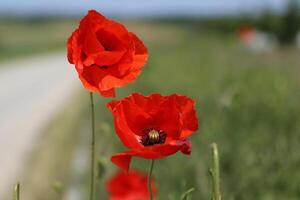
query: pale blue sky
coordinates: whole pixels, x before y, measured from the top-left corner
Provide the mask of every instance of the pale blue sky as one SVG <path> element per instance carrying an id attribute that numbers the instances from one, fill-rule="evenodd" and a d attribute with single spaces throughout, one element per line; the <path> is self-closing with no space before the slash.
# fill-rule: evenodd
<path id="1" fill-rule="evenodd" d="M 134 16 L 152 16 L 163 15 L 167 16 L 182 15 L 214 15 L 233 14 L 237 14 L 245 12 L 250 13 L 259 11 L 267 7 L 276 10 L 280 10 L 284 7 L 286 0 L 0 0 L 0 14 L 20 15 L 27 14 L 55 14 L 80 15 L 86 12 L 87 10 L 92 8 L 100 11 L 108 15 L 136 17 Z"/>

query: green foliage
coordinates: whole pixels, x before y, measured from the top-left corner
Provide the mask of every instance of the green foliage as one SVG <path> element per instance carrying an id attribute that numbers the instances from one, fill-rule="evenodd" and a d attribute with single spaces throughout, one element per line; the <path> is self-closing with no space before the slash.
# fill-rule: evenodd
<path id="1" fill-rule="evenodd" d="M 281 25 L 281 28 L 279 32 L 279 37 L 280 41 L 284 44 L 291 44 L 295 42 L 295 39 L 297 34 L 299 30 L 300 24 L 300 8 L 299 1 L 297 0 L 289 0 L 288 3 L 288 5 L 283 17 Z"/>

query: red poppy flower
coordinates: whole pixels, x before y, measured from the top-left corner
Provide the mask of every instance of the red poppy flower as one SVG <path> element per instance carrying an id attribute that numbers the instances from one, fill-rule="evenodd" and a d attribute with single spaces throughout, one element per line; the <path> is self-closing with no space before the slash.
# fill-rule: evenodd
<path id="1" fill-rule="evenodd" d="M 109 194 L 109 199 L 112 200 L 149 200 L 149 194 L 147 184 L 147 176 L 137 171 L 123 172 L 125 171 L 119 171 L 118 173 L 114 175 L 111 179 L 107 181 L 106 186 L 107 190 Z M 157 189 L 156 184 L 154 179 L 152 179 L 152 191 L 153 197 L 155 197 L 157 193 Z"/>
<path id="2" fill-rule="evenodd" d="M 198 129 L 198 123 L 194 105 L 195 107 L 195 102 L 188 97 L 175 94 L 168 96 L 163 96 L 159 94 L 153 94 L 149 96 L 143 96 L 137 93 L 135 93 L 130 96 L 119 101 L 112 101 L 107 105 L 111 112 L 113 113 L 115 129 L 120 139 L 129 150 L 112 156 L 112 162 L 124 169 L 128 170 L 132 156 L 136 156 L 148 159 L 155 159 L 164 157 L 175 153 L 180 150 L 183 154 L 190 154 L 191 150 L 191 143 L 187 137 Z"/>
<path id="3" fill-rule="evenodd" d="M 79 26 L 72 34 L 68 41 L 68 59 L 71 64 L 75 64 L 80 79 L 86 89 L 93 92 L 98 92 L 105 96 L 114 96 L 114 88 L 121 87 L 135 80 L 140 73 L 143 66 L 146 62 L 147 58 L 147 50 L 142 41 L 133 33 L 128 31 L 124 26 L 117 22 L 108 19 L 94 10 L 90 10 L 86 16 L 81 21 Z"/>
<path id="4" fill-rule="evenodd" d="M 244 43 L 248 44 L 252 42 L 255 38 L 256 34 L 256 32 L 254 28 L 250 26 L 245 26 L 241 28 L 240 28 L 238 32 L 239 39 Z"/>

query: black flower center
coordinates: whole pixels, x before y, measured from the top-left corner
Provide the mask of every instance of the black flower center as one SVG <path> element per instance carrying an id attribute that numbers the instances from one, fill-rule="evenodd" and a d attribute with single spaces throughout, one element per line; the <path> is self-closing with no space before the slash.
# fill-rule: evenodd
<path id="1" fill-rule="evenodd" d="M 157 144 L 163 144 L 165 141 L 167 136 L 165 132 L 161 130 L 149 129 L 151 130 L 147 129 L 149 130 L 145 130 L 145 135 L 142 136 L 140 142 L 143 146 L 149 146 Z"/>
<path id="2" fill-rule="evenodd" d="M 99 68 L 103 69 L 107 69 L 109 67 L 107 66 L 102 66 Z"/>

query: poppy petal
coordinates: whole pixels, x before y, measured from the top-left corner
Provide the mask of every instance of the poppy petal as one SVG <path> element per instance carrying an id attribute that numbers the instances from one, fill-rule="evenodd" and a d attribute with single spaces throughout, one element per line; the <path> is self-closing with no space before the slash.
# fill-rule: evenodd
<path id="1" fill-rule="evenodd" d="M 157 112 L 160 108 L 161 107 L 161 103 L 164 101 L 165 97 L 164 98 L 161 94 L 155 93 L 148 96 L 144 96 L 138 93 L 133 93 L 133 94 L 126 98 L 125 99 L 129 98 L 128 99 L 128 100 L 133 102 L 146 112 L 152 115 Z"/>
<path id="2" fill-rule="evenodd" d="M 148 159 L 156 159 L 165 157 L 173 154 L 177 152 L 178 151 L 180 151 L 185 154 L 189 155 L 191 151 L 191 142 L 188 140 L 175 140 L 168 142 L 169 143 L 155 145 L 151 146 L 145 147 L 142 151 L 136 150 L 136 156 L 142 157 Z"/>
<path id="3" fill-rule="evenodd" d="M 108 180 L 106 183 L 106 188 L 109 195 L 109 200 L 144 200 L 149 199 L 148 182 L 147 174 L 145 174 L 136 170 L 131 170 L 128 172 L 122 170 L 118 172 L 110 178 Z M 152 193 L 154 198 L 156 197 L 157 193 L 157 189 L 156 182 L 155 178 L 152 178 L 151 182 L 152 186 Z"/>
<path id="4" fill-rule="evenodd" d="M 103 26 L 103 30 L 106 31 L 111 32 L 109 33 L 114 33 L 115 36 L 125 43 L 129 44 L 130 38 L 129 33 L 125 26 L 113 20 L 106 20 Z"/>
<path id="5" fill-rule="evenodd" d="M 176 102 L 181 114 L 181 119 L 180 119 L 182 127 L 181 126 L 182 131 L 180 137 L 182 139 L 187 137 L 198 129 L 198 122 L 197 115 L 195 109 L 195 101 L 190 98 L 189 98 L 185 96 L 181 96 L 176 94 L 172 97 L 176 99 Z"/>
<path id="6" fill-rule="evenodd" d="M 82 82 L 84 83 L 88 83 L 88 84 L 84 86 L 90 86 L 97 89 L 97 91 L 99 91 L 99 87 L 97 87 L 105 76 L 107 75 L 107 71 L 102 69 L 97 66 L 90 66 L 88 67 L 84 67 L 83 71 L 81 72 L 80 73 L 80 77 Z M 100 89 L 104 91 L 112 89 L 111 87 L 109 88 L 102 88 Z"/>
<path id="7" fill-rule="evenodd" d="M 139 69 L 143 66 L 144 66 L 147 61 L 148 56 L 147 52 L 147 48 L 145 47 L 143 43 L 134 33 L 130 33 L 131 36 L 133 40 L 135 49 L 135 55 L 133 57 L 133 63 L 132 68 L 135 69 Z"/>
<path id="8" fill-rule="evenodd" d="M 116 96 L 115 91 L 115 89 L 109 89 L 111 90 L 102 91 L 98 91 L 100 92 L 102 96 L 107 97 L 115 97 Z"/>
<path id="9" fill-rule="evenodd" d="M 128 148 L 140 148 L 141 146 L 141 145 L 138 140 L 138 136 L 132 131 L 128 125 L 126 120 L 123 119 L 125 118 L 124 116 L 123 107 L 121 106 L 120 108 L 116 109 L 113 110 L 114 120 L 115 130 L 120 139 L 124 145 Z M 108 106 L 110 106 L 109 103 Z"/>
<path id="10" fill-rule="evenodd" d="M 189 155 L 191 151 L 191 142 L 188 140 L 182 140 L 178 141 L 174 141 L 168 144 L 158 145 L 154 145 L 154 146 L 143 149 L 143 151 L 128 151 L 116 154 L 111 157 L 111 161 L 118 166 L 123 169 L 127 171 L 129 170 L 132 157 L 132 156 L 136 156 L 148 159 L 157 159 L 174 154 L 175 153 L 180 150 L 182 153 L 187 154 Z"/>
<path id="11" fill-rule="evenodd" d="M 85 88 L 86 89 L 91 92 L 98 92 L 98 88 L 89 83 L 80 73 L 79 75 L 79 79 L 80 79 L 82 83 Z"/>
<path id="12" fill-rule="evenodd" d="M 127 171 L 129 171 L 129 168 L 132 156 L 136 155 L 135 154 L 135 152 L 131 151 L 127 151 L 125 152 L 116 154 L 111 157 L 111 161 L 118 166 L 123 169 Z"/>
<path id="13" fill-rule="evenodd" d="M 131 82 L 136 78 L 139 73 L 140 72 L 131 72 L 128 76 L 120 78 L 116 77 L 112 75 L 108 74 L 105 76 L 103 76 L 103 77 L 99 83 L 99 87 L 105 90 L 115 87 L 120 87 L 126 85 Z"/>
<path id="14" fill-rule="evenodd" d="M 85 59 L 83 64 L 86 66 L 89 66 L 95 64 L 99 66 L 103 66 L 107 67 L 116 63 L 121 59 L 124 54 L 124 52 L 118 51 L 103 51 L 98 53 L 89 55 L 86 59 Z"/>
<path id="15" fill-rule="evenodd" d="M 101 51 L 104 51 L 104 49 L 100 42 L 98 40 L 95 34 L 92 30 L 87 29 L 85 33 L 85 39 L 83 45 L 83 49 L 86 54 L 86 55 L 93 54 L 97 53 Z"/>
<path id="16" fill-rule="evenodd" d="M 110 111 L 111 112 L 113 113 L 116 107 L 120 102 L 120 101 L 115 100 L 113 101 L 112 101 L 106 104 L 108 105 L 106 105 L 107 107 Z"/>
<path id="17" fill-rule="evenodd" d="M 101 15 L 100 13 L 95 10 L 89 10 L 87 16 L 86 15 L 86 20 L 90 22 L 90 23 L 94 23 L 93 22 L 97 24 L 99 24 L 105 21 L 106 20 L 107 20 L 105 16 Z"/>
<path id="18" fill-rule="evenodd" d="M 135 50 L 135 54 L 138 55 L 147 55 L 147 49 L 143 43 L 134 33 L 131 32 L 129 33 L 132 39 L 133 39 Z"/>
<path id="19" fill-rule="evenodd" d="M 120 101 L 114 101 L 110 102 L 107 106 L 110 110 L 112 112 L 116 115 L 115 111 L 118 110 L 122 113 L 126 113 L 126 115 L 122 115 L 125 117 L 119 118 L 119 120 L 125 120 L 124 124 L 127 124 L 129 129 L 136 135 L 142 136 L 144 133 L 145 127 L 151 126 L 152 124 L 152 117 L 139 106 L 135 104 L 132 104 L 128 98 L 126 102 L 126 100 L 122 102 L 123 103 L 119 105 Z"/>
<path id="20" fill-rule="evenodd" d="M 141 108 L 136 105 L 125 101 L 124 103 L 123 101 L 122 107 L 123 111 L 122 112 L 126 113 L 126 114 L 122 120 L 126 120 L 126 122 L 129 127 L 136 135 L 140 135 L 141 136 L 145 134 L 143 132 L 145 128 L 151 126 L 152 122 L 152 118 L 148 113 L 144 112 Z"/>
<path id="21" fill-rule="evenodd" d="M 155 118 L 156 122 L 155 123 L 158 128 L 158 129 L 162 130 L 168 135 L 167 140 L 174 139 L 178 139 L 180 135 L 180 111 L 179 113 L 175 103 L 172 99 L 168 98 L 161 106 L 161 109 L 155 114 Z"/>
<path id="22" fill-rule="evenodd" d="M 77 35 L 77 28 L 71 35 L 69 39 L 68 38 L 67 47 L 68 50 L 67 54 L 68 60 L 71 64 L 74 64 L 74 60 L 73 56 L 74 52 L 73 46 L 77 45 L 76 44 L 76 40 L 75 42 Z"/>
<path id="23" fill-rule="evenodd" d="M 95 59 L 95 63 L 100 66 L 107 66 L 112 65 L 116 63 L 121 59 L 125 52 L 123 51 L 104 51 L 100 53 L 99 53 Z"/>

